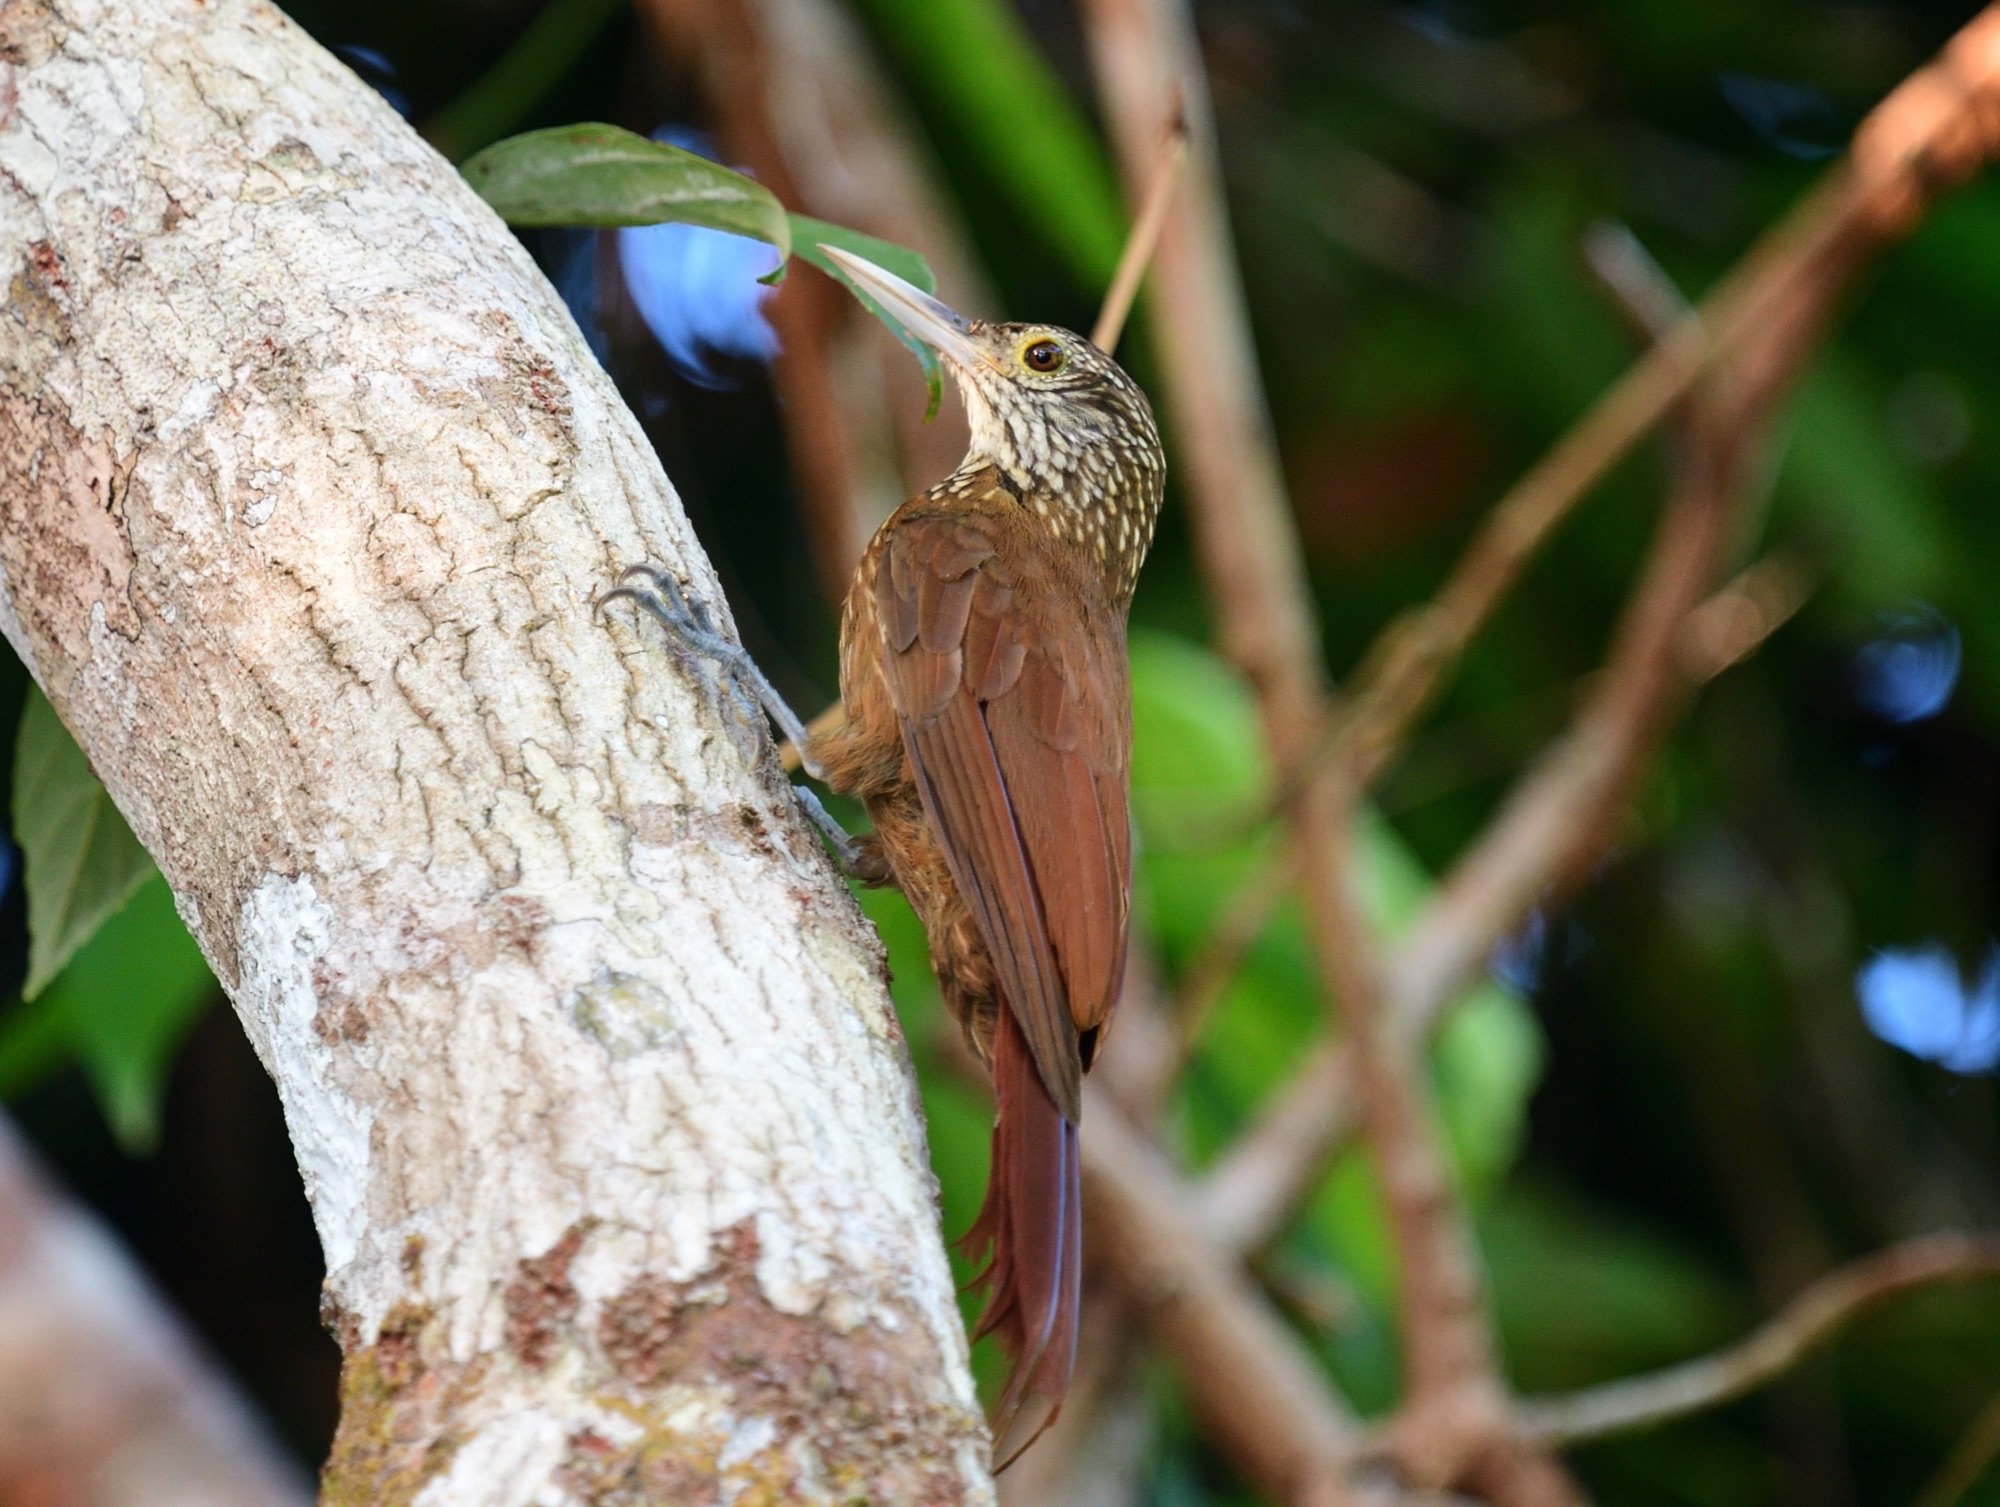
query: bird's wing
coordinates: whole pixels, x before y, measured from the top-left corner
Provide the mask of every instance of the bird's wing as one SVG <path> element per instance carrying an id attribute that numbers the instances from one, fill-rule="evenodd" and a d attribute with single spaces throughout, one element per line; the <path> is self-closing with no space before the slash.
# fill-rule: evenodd
<path id="1" fill-rule="evenodd" d="M 993 519 L 941 514 L 907 516 L 891 530 L 874 580 L 886 678 L 921 795 L 956 883 L 988 946 L 998 980 L 1052 1100 L 1073 1123 L 1079 1118 L 1081 1070 L 1116 1000 L 1126 953 L 1131 839 L 1127 798 L 1130 730 L 1122 629 L 1106 610 L 1092 611 L 1042 570 L 1009 567 L 996 550 Z"/>

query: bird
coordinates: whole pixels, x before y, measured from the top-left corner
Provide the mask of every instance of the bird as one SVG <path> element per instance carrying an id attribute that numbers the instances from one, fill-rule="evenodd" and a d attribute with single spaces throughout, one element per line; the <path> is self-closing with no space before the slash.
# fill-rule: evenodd
<path id="1" fill-rule="evenodd" d="M 956 470 L 894 511 L 868 543 L 843 603 L 839 655 L 842 716 L 812 733 L 669 574 L 643 567 L 621 588 L 698 650 L 728 665 L 798 748 L 805 773 L 865 807 L 873 831 L 849 838 L 804 787 L 795 788 L 851 876 L 899 885 L 924 924 L 940 990 L 993 1083 L 996 1107 L 990 1179 L 981 1210 L 962 1243 L 986 1260 L 974 1281 L 986 1298 L 972 1338 L 996 1335 L 1012 1365 L 992 1418 L 996 1470 L 1006 1468 L 1056 1419 L 1074 1371 L 1080 1305 L 1082 1080 L 1103 1046 L 1124 975 L 1131 903 L 1129 608 L 1161 507 L 1167 467 L 1147 397 L 1114 360 L 1083 336 L 1051 324 L 974 321 L 891 271 L 832 245 L 819 250 L 903 332 L 934 350 L 959 391 L 969 424 L 969 448 Z"/>

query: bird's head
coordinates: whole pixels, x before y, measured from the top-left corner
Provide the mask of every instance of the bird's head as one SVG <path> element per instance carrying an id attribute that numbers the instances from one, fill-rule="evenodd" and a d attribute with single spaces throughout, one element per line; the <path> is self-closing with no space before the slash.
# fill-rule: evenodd
<path id="1" fill-rule="evenodd" d="M 824 244 L 820 249 L 912 336 L 934 349 L 950 372 L 966 407 L 971 436 L 966 468 L 994 465 L 1017 493 L 1058 531 L 1102 559 L 1115 582 L 1128 592 L 1152 535 L 1164 481 L 1164 456 L 1151 409 L 1142 391 L 1112 358 L 1081 335 L 1049 324 L 973 321 L 905 280 L 857 256 Z"/>

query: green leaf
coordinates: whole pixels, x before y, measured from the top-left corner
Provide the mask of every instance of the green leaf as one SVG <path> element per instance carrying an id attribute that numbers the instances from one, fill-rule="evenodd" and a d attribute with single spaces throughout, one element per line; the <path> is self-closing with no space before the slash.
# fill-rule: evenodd
<path id="1" fill-rule="evenodd" d="M 128 1150 L 142 1153 L 157 1140 L 159 1100 L 177 1049 L 201 1013 L 219 991 L 194 941 L 178 917 L 166 881 L 154 874 L 76 951 L 69 964 L 38 998 L 0 1020 L 0 1093 L 17 1093 L 69 1058 L 78 1062 L 91 1082 L 114 1133 Z"/>
<path id="2" fill-rule="evenodd" d="M 1784 453 L 1776 504 L 1788 524 L 1821 542 L 1843 592 L 1872 606 L 1901 605 L 1913 598 L 1930 599 L 1949 587 L 1953 558 L 1963 547 L 1954 541 L 1939 488 L 1890 441 L 1887 399 L 1861 364 L 1838 350 L 1821 357 L 1796 398 L 1793 440 Z"/>
<path id="3" fill-rule="evenodd" d="M 468 160 L 461 169 L 469 183 L 510 223 L 522 226 L 572 225 L 604 228 L 672 222 L 694 224 L 763 241 L 779 249 L 780 264 L 767 281 L 777 281 L 793 253 L 842 283 L 916 355 L 927 379 L 928 417 L 936 413 L 942 390 L 942 368 L 936 352 L 909 334 L 869 295 L 849 280 L 818 248 L 825 243 L 856 253 L 927 291 L 935 291 L 935 278 L 921 255 L 893 243 L 804 215 L 788 214 L 770 191 L 751 179 L 683 149 L 604 124 L 587 123 L 530 132 L 495 143 Z"/>
<path id="4" fill-rule="evenodd" d="M 823 243 L 859 256 L 930 293 L 936 293 L 935 277 L 926 260 L 918 253 L 894 243 L 806 215 L 790 214 L 795 255 L 853 288 L 834 263 L 818 249 Z"/>
<path id="5" fill-rule="evenodd" d="M 909 333 L 870 294 L 853 282 L 819 247 L 825 243 L 857 255 L 929 292 L 936 292 L 935 277 L 924 257 L 897 244 L 810 217 L 793 213 L 791 220 L 795 255 L 840 282 L 916 356 L 924 372 L 928 397 L 926 420 L 934 416 L 940 404 L 942 389 L 942 364 L 935 350 Z"/>
<path id="6" fill-rule="evenodd" d="M 502 140 L 472 156 L 461 168 L 468 182 L 511 224 L 526 226 L 567 225 L 609 227 L 675 222 L 694 224 L 766 241 L 788 258 L 792 246 L 790 218 L 770 190 L 743 175 L 686 150 L 602 123 L 584 123 L 534 131 Z"/>
<path id="7" fill-rule="evenodd" d="M 1597 1384 L 1621 1375 L 1686 1359 L 1725 1340 L 1750 1318 L 1720 1272 L 1642 1220 L 1611 1212 L 1557 1184 L 1524 1178 L 1481 1213 L 1480 1232 L 1492 1279 L 1496 1316 L 1519 1381 L 1533 1390 L 1558 1390 Z"/>
<path id="8" fill-rule="evenodd" d="M 22 713 L 17 742 L 13 803 L 13 828 L 23 854 L 30 948 L 24 997 L 33 1000 L 107 917 L 123 905 L 154 870 L 149 857 L 135 839 L 81 752 L 39 690 L 31 693 Z"/>
<path id="9" fill-rule="evenodd" d="M 1526 1107 L 1545 1067 L 1542 1034 L 1533 1013 L 1515 996 L 1488 980 L 1473 988 L 1440 1029 L 1432 1053 L 1432 1072 L 1440 1114 L 1464 1184 L 1476 1200 L 1496 1189 L 1514 1165 L 1526 1141 Z"/>

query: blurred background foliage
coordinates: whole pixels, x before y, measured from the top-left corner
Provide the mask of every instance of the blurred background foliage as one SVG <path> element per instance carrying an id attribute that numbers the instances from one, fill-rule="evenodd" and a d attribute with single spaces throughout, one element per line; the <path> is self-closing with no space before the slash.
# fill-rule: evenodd
<path id="1" fill-rule="evenodd" d="M 1441 1107 L 1479 1218 L 1513 1378 L 1526 1390 L 1585 1385 L 1713 1348 L 1838 1261 L 1912 1232 L 2000 1223 L 2000 960 L 1994 895 L 2000 857 L 2000 181 L 1958 194 L 1878 270 L 1792 406 L 1768 498 L 1740 555 L 1782 545 L 1815 585 L 1805 609 L 1753 658 L 1712 685 L 1658 762 L 1616 850 L 1569 913 L 1536 918 L 1454 1019 L 1434 1057 Z M 1969 14 L 1968 5 L 1744 0 L 1713 4 L 1203 0 L 1196 6 L 1260 353 L 1336 675 L 1389 615 L 1429 592 L 1487 505 L 1633 357 L 1633 340 L 1578 253 L 1590 226 L 1622 221 L 1691 293 L 1706 287 L 1839 149 L 1861 114 Z M 332 1429 L 336 1348 L 316 1327 L 317 1256 L 271 1088 L 144 866 L 125 870 L 14 666 L 0 685 L 0 715 L 24 705 L 11 858 L 0 924 L 12 1003 L 0 1006 L 0 1093 L 73 1186 L 101 1207 L 232 1363 L 305 1459 L 320 1459 Z M 834 694 L 834 617 L 818 589 L 772 381 L 762 246 L 679 229 L 527 235 L 652 434 L 725 581 L 747 642 L 801 707 Z M 864 26 L 1006 312 L 1088 327 L 1124 225 L 1068 0 L 836 0 Z M 1989 1287 L 1902 1301 L 1770 1390 L 1721 1412 L 1580 1452 L 1576 1464 L 1606 1504 L 1912 1503 L 1967 1423 L 2000 1394 L 2000 1294 Z M 1662 457 L 1650 450 L 1621 469 L 1554 542 L 1381 788 L 1364 868 L 1376 914 L 1392 928 L 1478 828 L 1524 760 L 1557 730 L 1598 658 L 1654 520 Z M 455 158 L 515 130 L 594 118 L 701 147 L 717 127 L 690 70 L 662 56 L 621 0 L 294 0 L 291 11 Z M 1248 691 L 1217 657 L 1173 500 L 1135 608 L 1136 789 L 1145 927 L 1170 988 L 1270 851 L 1269 833 L 1215 838 L 1268 780 Z M 1200 1029 L 1165 1130 L 1192 1164 L 1213 1156 L 1313 1041 L 1323 1016 L 1298 915 L 1281 909 Z M 1386 1257 L 1363 1164 L 1338 1165 L 1272 1258 L 1299 1322 L 1364 1409 L 1388 1403 L 1395 1371 Z M 919 929 L 898 896 L 863 896 L 887 941 L 924 1091 L 949 1232 L 967 1227 L 984 1181 L 988 1108 L 951 1066 Z M 32 972 L 24 918 L 38 876 L 87 829 L 123 903 L 44 988 Z M 1161 1377 L 1158 1432 L 1133 1500 L 1186 1507 L 1249 1501 L 1191 1430 Z M 1143 322 L 1125 352 L 1142 381 L 1150 372 Z M 1993 1471 L 1961 1501 L 2000 1504 Z"/>

